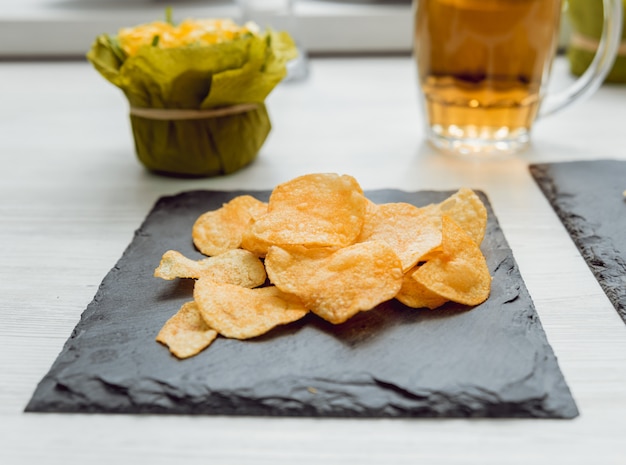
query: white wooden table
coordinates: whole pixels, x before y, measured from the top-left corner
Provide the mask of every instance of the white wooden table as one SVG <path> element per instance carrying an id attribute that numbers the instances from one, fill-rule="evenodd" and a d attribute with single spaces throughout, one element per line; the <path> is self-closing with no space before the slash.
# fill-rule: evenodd
<path id="1" fill-rule="evenodd" d="M 267 100 L 274 128 L 256 163 L 232 176 L 188 181 L 156 176 L 145 171 L 135 159 L 125 100 L 120 93 L 84 62 L 0 63 L 0 464 L 138 464 L 207 463 L 245 465 L 345 463 L 366 464 L 626 464 L 626 327 L 593 277 L 558 219 L 528 173 L 527 163 L 600 158 L 626 158 L 626 86 L 605 86 L 589 100 L 538 123 L 531 151 L 499 162 L 472 163 L 440 155 L 423 142 L 422 120 L 418 110 L 413 66 L 409 57 L 313 59 L 308 81 L 281 85 Z M 324 170 L 354 175 L 365 189 L 393 187 L 407 190 L 477 188 L 488 193 L 581 414 L 576 420 L 361 420 L 50 414 L 22 413 L 35 387 L 52 364 L 100 282 L 128 245 L 134 232 L 158 197 L 191 189 L 268 189 L 297 175 Z"/>

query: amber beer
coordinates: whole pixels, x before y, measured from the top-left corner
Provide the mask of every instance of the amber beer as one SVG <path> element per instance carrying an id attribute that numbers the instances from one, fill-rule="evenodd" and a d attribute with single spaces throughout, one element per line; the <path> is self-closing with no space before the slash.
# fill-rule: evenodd
<path id="1" fill-rule="evenodd" d="M 415 54 L 431 139 L 442 146 L 470 141 L 486 144 L 523 144 L 527 142 L 529 129 L 537 114 L 539 104 L 544 93 L 551 63 L 556 49 L 562 0 L 415 0 Z"/>

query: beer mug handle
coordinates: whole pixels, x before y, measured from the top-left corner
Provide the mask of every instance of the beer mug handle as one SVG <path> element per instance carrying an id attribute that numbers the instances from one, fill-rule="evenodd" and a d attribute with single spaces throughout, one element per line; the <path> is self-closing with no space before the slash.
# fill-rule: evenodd
<path id="1" fill-rule="evenodd" d="M 619 47 L 621 39 L 623 10 L 622 0 L 603 0 L 604 20 L 602 33 L 596 53 L 593 60 L 585 72 L 569 87 L 552 95 L 547 95 L 543 102 L 539 111 L 539 117 L 550 115 L 562 109 L 577 100 L 590 96 L 601 86 L 606 76 L 611 69 Z"/>

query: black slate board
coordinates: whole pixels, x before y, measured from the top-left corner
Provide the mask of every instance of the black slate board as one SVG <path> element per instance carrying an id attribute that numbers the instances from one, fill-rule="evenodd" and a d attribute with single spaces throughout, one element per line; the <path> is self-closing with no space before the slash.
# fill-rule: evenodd
<path id="1" fill-rule="evenodd" d="M 558 163 L 552 163 L 529 165 L 530 172 L 566 228 L 597 280 L 623 320 L 626 324 L 626 200 L 623 193 L 626 189 L 626 161 L 610 160 L 590 160 Z"/>
<path id="2" fill-rule="evenodd" d="M 266 201 L 269 192 L 226 192 L 194 191 L 159 199 L 117 264 L 106 277 L 54 364 L 37 388 L 25 411 L 34 412 L 103 412 L 345 417 L 522 417 L 573 418 L 579 413 L 562 375 L 511 252 L 488 202 L 489 224 L 483 247 L 494 279 L 491 297 L 483 304 L 472 309 L 450 304 L 435 311 L 409 309 L 395 300 L 358 315 L 342 325 L 333 326 L 312 315 L 253 340 L 241 341 L 219 338 L 200 355 L 180 362 L 154 339 L 164 322 L 191 296 L 192 284 L 187 279 L 169 282 L 151 277 L 163 252 L 171 248 L 198 259 L 190 237 L 191 226 L 200 213 L 217 208 L 236 195 L 248 193 Z M 366 193 L 375 202 L 403 201 L 421 205 L 445 199 L 451 192 L 409 192 L 381 190 Z"/>

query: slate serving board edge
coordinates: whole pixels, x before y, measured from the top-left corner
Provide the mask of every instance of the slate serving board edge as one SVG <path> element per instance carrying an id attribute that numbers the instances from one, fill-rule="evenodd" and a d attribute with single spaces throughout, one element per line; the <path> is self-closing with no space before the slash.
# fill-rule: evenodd
<path id="1" fill-rule="evenodd" d="M 589 221 L 578 202 L 577 196 L 583 194 L 583 190 L 577 193 L 562 189 L 554 170 L 579 167 L 588 171 L 594 166 L 604 165 L 608 168 L 615 167 L 615 172 L 624 175 L 624 185 L 626 189 L 626 162 L 615 160 L 604 159 L 583 161 L 534 164 L 528 166 L 532 176 L 567 231 L 592 273 L 625 324 L 626 322 L 626 286 L 623 278 L 626 274 L 626 250 L 617 250 L 609 237 L 604 236 L 597 231 L 593 221 Z M 588 179 L 602 193 L 603 180 L 593 180 L 588 173 Z M 614 217 L 605 219 L 611 221 L 619 221 Z M 626 221 L 623 228 L 626 232 Z M 626 202 L 624 198 L 620 202 Z"/>

